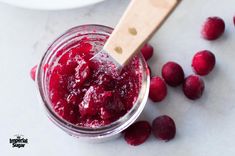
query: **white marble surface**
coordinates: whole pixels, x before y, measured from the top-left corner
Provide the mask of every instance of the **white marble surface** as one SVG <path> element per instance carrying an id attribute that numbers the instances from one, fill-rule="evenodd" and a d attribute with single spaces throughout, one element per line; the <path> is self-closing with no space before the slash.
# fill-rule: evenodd
<path id="1" fill-rule="evenodd" d="M 235 64 L 235 28 L 232 22 L 232 17 L 235 13 L 235 0 L 225 0 L 221 1 L 215 0 L 183 0 L 183 2 L 157 33 L 150 42 L 155 47 L 155 52 L 154 56 L 149 63 L 154 74 L 160 74 L 161 65 L 170 59 L 179 62 L 183 67 L 187 76 L 192 73 L 190 66 L 191 58 L 196 51 L 204 49 L 208 49 L 214 52 L 217 58 L 217 62 L 215 70 L 208 76 L 203 78 L 206 86 L 205 93 L 201 99 L 196 101 L 191 101 L 185 98 L 180 88 L 175 89 L 168 87 L 168 96 L 164 101 L 158 104 L 153 104 L 150 100 L 141 117 L 150 121 L 155 117 L 162 114 L 168 114 L 174 118 L 177 126 L 177 134 L 175 139 L 167 143 L 157 140 L 153 136 L 144 144 L 137 147 L 128 146 L 122 138 L 100 144 L 94 144 L 84 143 L 66 134 L 49 121 L 36 98 L 36 92 L 34 84 L 29 75 L 29 71 L 32 66 L 37 63 L 47 47 L 57 36 L 66 30 L 74 26 L 89 23 L 95 23 L 114 26 L 117 22 L 128 2 L 127 0 L 110 0 L 99 4 L 83 8 L 56 12 L 26 10 L 5 5 L 6 4 L 0 4 L 0 94 L 0 156 L 27 156 L 36 155 L 41 156 L 45 155 L 98 156 L 110 155 L 115 156 L 122 156 L 126 155 L 133 156 L 143 155 L 154 156 L 160 155 L 169 156 L 219 156 L 223 155 L 230 156 L 235 154 L 234 142 L 235 138 L 235 76 L 234 72 Z M 200 38 L 200 28 L 203 20 L 208 16 L 214 15 L 222 16 L 226 23 L 226 33 L 218 40 L 211 43 Z M 29 139 L 29 144 L 23 149 L 13 149 L 9 143 L 9 138 L 16 134 L 22 134 Z"/>

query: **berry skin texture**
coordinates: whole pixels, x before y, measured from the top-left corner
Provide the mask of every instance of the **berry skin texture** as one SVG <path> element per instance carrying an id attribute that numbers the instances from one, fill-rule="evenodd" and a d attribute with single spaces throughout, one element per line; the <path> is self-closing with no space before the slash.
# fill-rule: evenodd
<path id="1" fill-rule="evenodd" d="M 152 77 L 150 83 L 150 87 L 149 96 L 151 100 L 155 102 L 159 102 L 163 100 L 166 97 L 167 93 L 167 89 L 166 85 L 164 81 L 161 77 Z"/>
<path id="2" fill-rule="evenodd" d="M 208 17 L 205 22 L 202 28 L 201 33 L 203 38 L 209 40 L 214 40 L 218 38 L 224 33 L 225 29 L 225 24 L 223 20 L 219 17 Z"/>
<path id="3" fill-rule="evenodd" d="M 152 46 L 150 44 L 146 43 L 141 49 L 141 52 L 144 57 L 146 61 L 150 59 L 151 58 L 153 54 L 153 50 L 154 50 Z"/>
<path id="4" fill-rule="evenodd" d="M 167 84 L 174 87 L 179 85 L 183 83 L 184 79 L 184 72 L 181 66 L 178 64 L 174 62 L 167 62 L 162 68 L 162 76 Z"/>
<path id="5" fill-rule="evenodd" d="M 36 72 L 37 68 L 37 65 L 36 65 L 32 67 L 30 71 L 30 75 L 33 81 L 35 81 Z"/>
<path id="6" fill-rule="evenodd" d="M 127 143 L 131 145 L 135 146 L 139 145 L 143 143 L 147 140 L 151 133 L 151 128 L 150 124 L 146 121 L 139 121 L 133 124 L 125 130 L 124 138 Z"/>
<path id="7" fill-rule="evenodd" d="M 202 76 L 209 74 L 213 69 L 215 65 L 216 61 L 215 55 L 211 52 L 207 50 L 202 50 L 204 51 L 197 52 L 194 56 L 192 60 L 192 67 L 195 73 Z"/>
<path id="8" fill-rule="evenodd" d="M 205 87 L 204 84 L 203 80 L 198 76 L 196 75 L 191 75 L 187 77 L 184 82 L 183 87 L 183 91 L 186 97 L 187 97 L 192 100 L 195 100 L 201 97 L 203 93 Z"/>
<path id="9" fill-rule="evenodd" d="M 162 115 L 164 116 L 160 116 L 154 119 L 152 123 L 152 131 L 155 137 L 162 140 L 168 141 L 174 138 L 176 133 L 176 128 L 174 120 L 170 117 L 166 115 Z"/>

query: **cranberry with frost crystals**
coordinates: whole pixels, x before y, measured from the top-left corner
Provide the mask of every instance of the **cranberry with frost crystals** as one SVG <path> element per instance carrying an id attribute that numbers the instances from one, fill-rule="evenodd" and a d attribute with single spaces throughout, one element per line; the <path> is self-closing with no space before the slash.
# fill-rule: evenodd
<path id="1" fill-rule="evenodd" d="M 176 133 L 176 127 L 173 119 L 170 117 L 166 115 L 162 115 L 164 116 L 160 116 L 154 119 L 152 123 L 152 131 L 155 137 L 162 140 L 168 141 L 174 138 Z"/>
<path id="2" fill-rule="evenodd" d="M 147 140 L 150 135 L 151 131 L 151 127 L 149 123 L 146 121 L 139 121 L 133 124 L 125 130 L 124 138 L 127 143 L 131 145 L 135 146 L 139 145 L 143 143 Z"/>
<path id="3" fill-rule="evenodd" d="M 171 86 L 177 86 L 181 84 L 182 82 L 183 84 L 184 78 L 184 72 L 181 66 L 175 62 L 168 62 L 165 64 L 164 65 L 162 69 L 162 75 L 167 84 Z"/>
<path id="4" fill-rule="evenodd" d="M 150 86 L 149 97 L 150 97 L 152 101 L 156 102 L 160 102 L 161 101 L 166 97 L 167 93 L 167 88 L 165 83 L 163 79 L 159 77 L 153 77 L 152 79 L 151 77 Z"/>
<path id="5" fill-rule="evenodd" d="M 187 97 L 192 100 L 194 100 L 200 98 L 202 96 L 204 89 L 204 83 L 202 79 L 198 76 L 194 75 L 191 75 L 187 77 L 184 82 L 183 87 L 183 91 L 186 97 Z"/>
<path id="6" fill-rule="evenodd" d="M 223 20 L 219 17 L 209 17 L 205 22 L 201 31 L 202 37 L 205 39 L 210 40 L 214 40 L 220 37 L 224 32 L 225 28 L 225 24 Z"/>
<path id="7" fill-rule="evenodd" d="M 194 56 L 192 62 L 192 66 L 196 74 L 201 75 L 206 75 L 210 73 L 213 69 L 215 65 L 216 59 L 215 60 L 215 55 L 211 52 L 207 50 L 202 50 L 204 51 L 197 52 Z"/>
<path id="8" fill-rule="evenodd" d="M 146 43 L 141 49 L 141 52 L 144 57 L 146 61 L 148 60 L 152 57 L 153 53 L 153 48 L 150 44 Z"/>
<path id="9" fill-rule="evenodd" d="M 36 71 L 37 69 L 37 65 L 36 65 L 32 67 L 30 73 L 31 78 L 35 81 Z"/>

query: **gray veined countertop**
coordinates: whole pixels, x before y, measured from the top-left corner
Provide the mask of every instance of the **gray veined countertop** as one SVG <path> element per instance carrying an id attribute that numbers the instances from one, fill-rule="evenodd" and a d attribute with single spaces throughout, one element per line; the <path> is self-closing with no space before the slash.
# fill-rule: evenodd
<path id="1" fill-rule="evenodd" d="M 152 156 L 217 156 L 226 155 L 230 156 L 235 154 L 234 142 L 235 137 L 235 28 L 231 20 L 235 12 L 235 0 L 229 0 L 220 1 L 214 0 L 183 0 L 181 4 L 160 30 L 154 35 L 150 42 L 154 47 L 155 51 L 153 58 L 149 61 L 152 71 L 156 75 L 160 75 L 160 71 L 163 64 L 167 61 L 172 60 L 181 64 L 185 71 L 186 75 L 192 74 L 191 66 L 191 58 L 196 51 L 207 49 L 212 51 L 216 55 L 217 63 L 214 71 L 207 76 L 203 78 L 205 82 L 205 93 L 201 99 L 194 101 L 188 100 L 183 94 L 180 87 L 176 88 L 168 87 L 168 96 L 162 103 L 153 103 L 149 100 L 146 107 L 140 118 L 151 121 L 157 116 L 164 114 L 168 114 L 175 120 L 177 127 L 177 134 L 174 140 L 166 143 L 155 139 L 152 135 L 146 143 L 137 147 L 133 147 L 126 144 L 122 138 L 99 144 L 94 144 L 84 143 L 66 134 L 49 121 L 46 116 L 36 97 L 36 88 L 29 76 L 29 71 L 32 66 L 37 63 L 47 47 L 52 41 L 62 33 L 71 27 L 83 24 L 92 23 L 114 26 L 117 22 L 128 3 L 126 0 L 111 0 L 105 2 L 83 8 L 64 11 L 40 11 L 26 10 L 9 6 L 4 4 L 0 4 L 0 95 L 0 121 L 1 125 L 0 130 L 0 155 L 4 156 L 55 155 L 60 156 L 64 155 L 79 156 L 91 155 L 102 156 L 106 155 L 119 156 L 129 155 L 130 156 L 141 156 L 145 155 Z M 211 42 L 203 40 L 200 36 L 200 30 L 202 23 L 207 16 L 220 16 L 226 21 L 226 32 L 221 38 L 215 41 Z M 25 138 L 28 138 L 29 143 L 22 149 L 13 149 L 8 141 L 16 134 L 23 134 Z"/>

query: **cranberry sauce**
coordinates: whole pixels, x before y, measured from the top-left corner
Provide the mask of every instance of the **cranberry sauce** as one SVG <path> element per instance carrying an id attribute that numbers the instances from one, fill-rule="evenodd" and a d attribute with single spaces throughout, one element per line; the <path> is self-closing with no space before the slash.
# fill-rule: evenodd
<path id="1" fill-rule="evenodd" d="M 139 59 L 137 56 L 132 59 L 128 65 L 124 67 L 120 75 L 118 76 L 108 73 L 98 64 L 89 60 L 97 52 L 97 48 L 94 46 L 100 41 L 96 42 L 84 37 L 84 38 L 72 44 L 65 47 L 57 52 L 56 58 L 53 64 L 49 66 L 48 73 L 48 92 L 53 108 L 57 114 L 69 122 L 84 127 L 98 127 L 109 124 L 124 115 L 130 110 L 137 99 L 141 85 L 141 72 Z M 102 41 L 103 44 L 106 41 Z"/>

